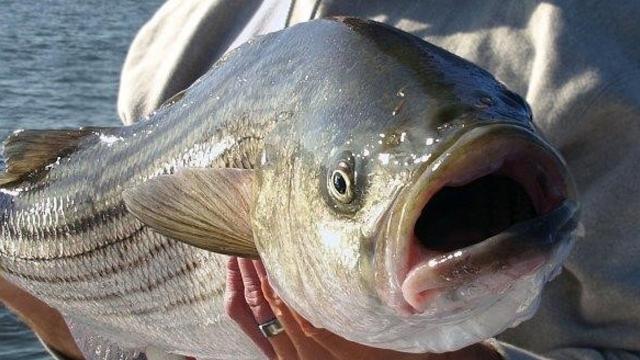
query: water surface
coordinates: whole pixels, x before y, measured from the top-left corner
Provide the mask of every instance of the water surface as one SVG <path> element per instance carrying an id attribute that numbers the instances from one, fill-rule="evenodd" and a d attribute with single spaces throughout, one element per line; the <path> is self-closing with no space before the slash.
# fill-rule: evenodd
<path id="1" fill-rule="evenodd" d="M 116 103 L 119 74 L 128 47 L 136 32 L 161 4 L 162 0 L 126 1 L 67 0 L 9 1 L 0 1 L 0 140 L 14 130 L 22 128 L 49 128 L 118 125 Z M 50 359 L 34 336 L 14 317 L 0 306 L 0 359 L 21 360 Z"/>

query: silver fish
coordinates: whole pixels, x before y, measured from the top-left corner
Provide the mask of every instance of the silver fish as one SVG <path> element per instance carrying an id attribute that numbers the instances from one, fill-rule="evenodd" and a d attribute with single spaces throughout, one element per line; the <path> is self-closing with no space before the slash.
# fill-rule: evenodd
<path id="1" fill-rule="evenodd" d="M 577 195 L 563 160 L 535 129 L 528 104 L 482 69 L 446 51 L 387 25 L 353 18 L 315 20 L 250 41 L 216 63 L 210 71 L 144 121 L 129 127 L 20 131 L 5 140 L 6 171 L 0 175 L 2 222 L 0 261 L 3 275 L 59 310 L 69 320 L 81 346 L 93 358 L 133 358 L 148 350 L 210 359 L 259 357 L 255 349 L 223 312 L 224 264 L 229 254 L 263 259 L 274 287 L 286 303 L 313 323 L 348 339 L 373 346 L 412 352 L 440 352 L 458 349 L 494 335 L 530 317 L 536 309 L 543 285 L 558 272 L 573 242 L 578 216 Z"/>

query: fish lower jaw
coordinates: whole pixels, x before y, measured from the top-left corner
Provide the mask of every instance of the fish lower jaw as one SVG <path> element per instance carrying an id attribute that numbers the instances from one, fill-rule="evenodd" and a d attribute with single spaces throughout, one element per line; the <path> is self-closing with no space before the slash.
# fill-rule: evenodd
<path id="1" fill-rule="evenodd" d="M 494 272 L 487 273 L 478 268 L 461 266 L 458 273 L 454 273 L 443 276 L 440 269 L 448 262 L 464 263 L 464 251 L 460 250 L 448 253 L 436 253 L 424 252 L 425 258 L 412 268 L 403 282 L 401 288 L 402 296 L 407 305 L 404 311 L 408 309 L 411 314 L 420 314 L 435 315 L 439 313 L 452 311 L 458 306 L 461 310 L 466 305 L 473 304 L 484 298 L 500 295 L 515 282 L 538 271 L 548 260 L 548 256 L 537 254 L 530 258 L 507 262 Z"/>

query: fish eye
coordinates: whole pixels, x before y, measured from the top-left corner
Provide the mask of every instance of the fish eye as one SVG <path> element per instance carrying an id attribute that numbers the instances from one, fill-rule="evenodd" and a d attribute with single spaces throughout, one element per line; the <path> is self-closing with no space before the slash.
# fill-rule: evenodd
<path id="1" fill-rule="evenodd" d="M 342 171 L 336 170 L 333 174 L 333 183 L 335 190 L 340 194 L 344 196 L 347 190 L 347 184 L 345 179 L 345 175 Z"/>
<path id="2" fill-rule="evenodd" d="M 348 163 L 344 161 L 340 161 L 337 167 L 330 175 L 328 181 L 328 186 L 329 192 L 334 199 L 343 204 L 347 204 L 353 201 L 355 192 L 353 188 L 354 184 L 353 177 L 353 172 Z"/>

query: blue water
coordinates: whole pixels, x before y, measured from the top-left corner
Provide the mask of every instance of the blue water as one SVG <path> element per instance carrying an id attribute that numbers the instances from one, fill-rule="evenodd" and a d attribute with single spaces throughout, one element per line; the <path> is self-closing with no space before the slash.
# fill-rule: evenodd
<path id="1" fill-rule="evenodd" d="M 114 0 L 108 1 L 86 0 L 43 0 L 33 1 L 15 0 L 11 1 L 1 0 L 0 5 L 0 140 L 17 128 L 41 128 L 115 125 L 119 123 L 116 112 L 116 103 L 119 74 L 128 46 L 136 32 L 161 4 L 162 0 Z M 34 336 L 18 321 L 4 309 L 0 307 L 0 360 L 17 360 L 50 359 Z"/>

